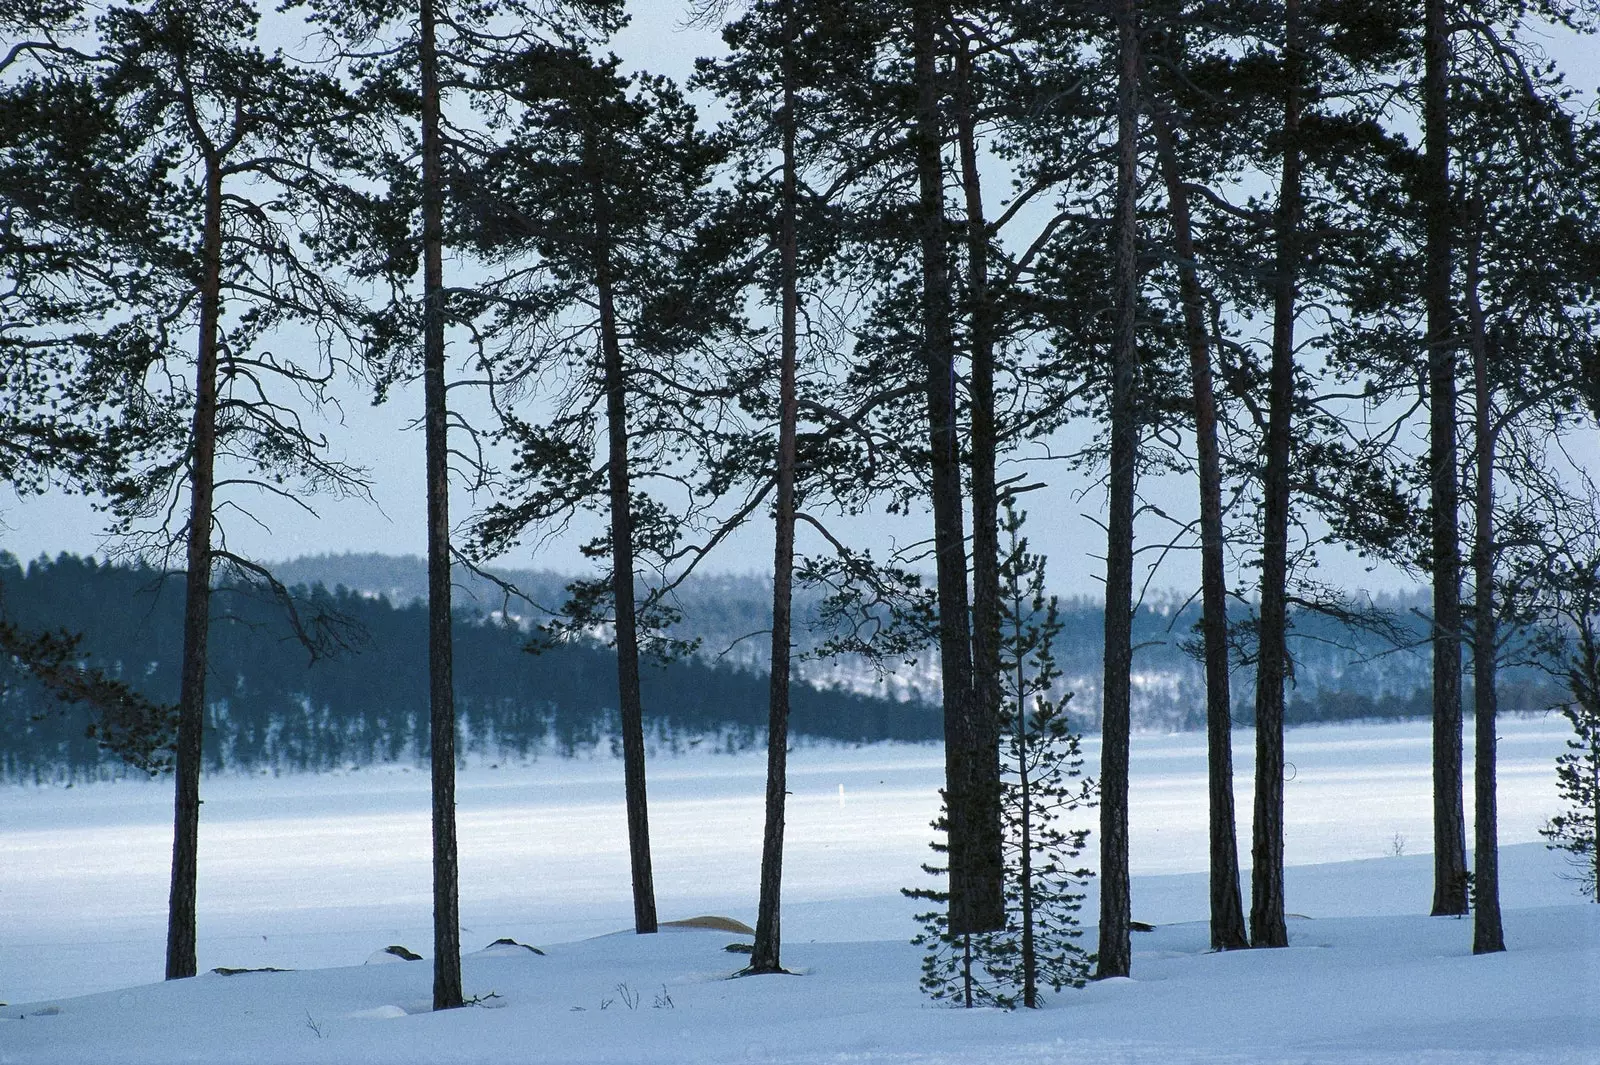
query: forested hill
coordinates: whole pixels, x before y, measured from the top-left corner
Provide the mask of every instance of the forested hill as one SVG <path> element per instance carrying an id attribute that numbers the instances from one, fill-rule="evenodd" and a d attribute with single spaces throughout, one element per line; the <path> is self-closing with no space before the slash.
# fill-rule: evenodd
<path id="1" fill-rule="evenodd" d="M 1289 724 L 1431 715 L 1431 671 L 1427 641 L 1428 592 L 1372 603 L 1387 616 L 1390 632 L 1356 629 L 1324 614 L 1292 609 L 1289 642 L 1294 667 L 1285 711 Z M 1194 641 L 1200 605 L 1158 594 L 1140 604 L 1134 618 L 1133 722 L 1145 730 L 1197 729 L 1204 726 L 1203 669 L 1184 645 Z M 689 579 L 675 592 L 674 603 L 684 617 L 674 635 L 700 641 L 702 659 L 759 671 L 767 669 L 767 641 L 749 636 L 765 631 L 770 614 L 771 581 L 759 576 L 713 575 Z M 1098 729 L 1104 624 L 1102 605 L 1084 598 L 1064 598 L 1060 605 L 1061 632 L 1053 649 L 1062 675 L 1059 690 L 1074 693 L 1069 709 L 1081 728 Z M 426 569 L 421 558 L 362 554 L 310 556 L 273 567 L 290 582 L 350 587 L 405 603 L 426 593 Z M 938 702 L 939 684 L 936 656 L 930 652 L 914 665 L 897 664 L 892 676 L 884 677 L 861 660 L 801 658 L 797 673 L 815 685 L 915 701 Z M 559 609 L 569 577 L 548 571 L 496 569 L 494 574 L 526 595 L 526 599 L 508 598 L 502 585 L 457 568 L 457 604 L 464 610 L 491 614 L 503 609 L 524 622 L 544 620 L 541 609 Z M 1547 678 L 1534 671 L 1506 669 L 1500 677 L 1500 707 L 1509 712 L 1543 710 L 1556 699 Z M 817 593 L 796 588 L 796 641 L 804 652 L 819 643 Z M 1236 724 L 1254 722 L 1253 668 L 1234 671 L 1232 690 Z M 1244 653 L 1252 630 L 1248 609 L 1240 606 L 1233 620 Z"/>
<path id="2" fill-rule="evenodd" d="M 277 605 L 255 593 L 223 586 L 214 600 L 205 756 L 209 768 L 313 770 L 424 757 L 428 737 L 426 617 L 423 607 L 348 589 L 303 588 L 299 611 L 307 626 L 329 620 L 355 638 L 349 652 L 312 662 Z M 615 657 L 600 646 L 565 646 L 530 655 L 525 631 L 463 612 L 455 625 L 455 690 L 464 751 L 503 757 L 578 750 L 615 737 Z M 0 553 L 0 598 L 6 619 L 33 630 L 60 627 L 82 634 L 86 660 L 159 702 L 175 702 L 182 637 L 182 578 L 141 567 L 113 566 L 65 555 L 23 566 Z M 646 722 L 656 746 L 710 743 L 737 749 L 763 740 L 767 709 L 767 680 L 760 672 L 690 661 L 644 671 Z M 10 780 L 92 775 L 115 762 L 84 735 L 89 712 L 60 704 L 6 662 L 0 662 L 0 775 Z M 804 685 L 795 689 L 793 728 L 798 735 L 849 742 L 937 739 L 940 715 L 925 704 L 895 702 Z"/>
<path id="3" fill-rule="evenodd" d="M 427 749 L 426 624 L 421 559 L 344 554 L 275 565 L 279 577 L 301 589 L 306 620 L 333 619 L 356 637 L 350 651 L 312 663 L 275 604 L 236 588 L 221 589 L 214 611 L 205 756 L 210 766 L 308 770 L 420 757 Z M 455 685 L 465 750 L 498 756 L 573 751 L 616 736 L 614 655 L 604 647 L 583 644 L 526 654 L 527 624 L 542 615 L 525 601 L 508 601 L 498 585 L 458 570 Z M 0 552 L 0 604 L 5 618 L 29 629 L 62 628 L 82 634 L 87 660 L 160 702 L 176 700 L 183 579 L 146 568 L 113 566 L 67 555 L 23 566 Z M 699 658 L 645 671 L 645 717 L 657 747 L 709 742 L 734 749 L 763 740 L 767 699 L 764 639 L 771 584 L 760 577 L 714 576 L 687 582 L 676 598 L 684 619 L 676 635 L 702 639 Z M 1303 612 L 1294 621 L 1295 680 L 1285 714 L 1290 723 L 1428 715 L 1428 659 Z M 803 660 L 796 668 L 810 683 L 796 689 L 794 728 L 798 735 L 852 742 L 937 739 L 941 733 L 936 662 L 932 655 L 883 679 L 862 661 Z M 84 734 L 87 711 L 63 707 L 0 659 L 0 775 L 8 779 L 90 772 L 109 762 Z M 1199 611 L 1193 606 L 1157 601 L 1141 606 L 1135 617 L 1134 722 L 1141 729 L 1184 729 L 1204 726 L 1201 666 L 1184 649 Z M 1097 728 L 1104 614 L 1098 604 L 1074 599 L 1063 604 L 1056 653 L 1073 716 L 1086 731 Z M 1508 711 L 1543 709 L 1552 698 L 1540 676 L 1509 671 L 1501 679 L 1501 706 Z M 559 607 L 567 577 L 549 572 L 507 571 L 499 574 L 544 607 Z M 1235 723 L 1253 721 L 1249 668 L 1234 676 Z M 797 640 L 813 646 L 816 597 L 797 596 Z M 1401 601 L 1388 606 L 1422 638 L 1421 620 Z"/>

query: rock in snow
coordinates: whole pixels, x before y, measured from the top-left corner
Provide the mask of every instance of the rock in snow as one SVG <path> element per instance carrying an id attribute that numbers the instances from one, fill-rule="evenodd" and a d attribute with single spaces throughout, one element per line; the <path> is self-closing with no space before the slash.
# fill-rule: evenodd
<path id="1" fill-rule="evenodd" d="M 502 937 L 494 941 L 477 953 L 481 955 L 521 955 L 527 953 L 541 956 L 545 955 L 545 951 L 533 946 L 520 942 L 508 937 Z"/>

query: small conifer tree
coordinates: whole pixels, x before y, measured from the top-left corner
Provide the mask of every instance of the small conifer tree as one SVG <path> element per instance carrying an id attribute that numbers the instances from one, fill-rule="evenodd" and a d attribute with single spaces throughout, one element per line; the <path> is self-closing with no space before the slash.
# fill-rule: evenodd
<path id="1" fill-rule="evenodd" d="M 1082 933 L 1077 915 L 1084 898 L 1081 887 L 1091 872 L 1075 866 L 1089 831 L 1063 825 L 1063 815 L 1095 803 L 1095 784 L 1081 779 L 1080 737 L 1072 731 L 1065 707 L 1070 695 L 1052 698 L 1058 676 L 1051 645 L 1061 628 L 1055 599 L 1044 595 L 1045 559 L 1030 553 L 1020 531 L 1025 516 L 1007 508 L 1002 529 L 1011 538 L 1000 570 L 1004 593 L 1002 657 L 1006 720 L 1002 732 L 1001 758 L 1004 822 L 1006 928 L 991 933 L 951 934 L 947 927 L 948 892 L 930 888 L 903 889 L 906 896 L 934 903 L 936 908 L 917 916 L 923 930 L 912 942 L 924 948 L 921 985 L 931 997 L 965 1006 L 1039 1007 L 1041 988 L 1082 987 L 1094 961 L 1077 942 Z M 930 875 L 945 876 L 945 866 L 924 865 Z M 943 816 L 932 825 L 941 834 L 947 826 Z M 935 853 L 946 853 L 943 842 L 932 842 Z"/>
<path id="2" fill-rule="evenodd" d="M 1576 736 L 1567 743 L 1569 750 L 1557 758 L 1558 791 L 1568 805 L 1565 811 L 1554 816 L 1540 832 L 1549 840 L 1549 848 L 1566 851 L 1575 870 L 1573 877 L 1593 901 L 1600 904 L 1600 849 L 1596 845 L 1597 827 L 1600 823 L 1600 707 L 1586 707 L 1574 702 L 1563 710 L 1572 723 Z"/>
<path id="3" fill-rule="evenodd" d="M 1558 646 L 1565 651 L 1558 657 L 1571 698 L 1562 709 L 1576 734 L 1567 741 L 1568 751 L 1557 758 L 1558 791 L 1568 808 L 1551 819 L 1541 831 L 1553 849 L 1566 851 L 1576 871 L 1574 876 L 1588 896 L 1600 904 L 1600 848 L 1597 844 L 1597 830 L 1600 826 L 1600 551 L 1587 564 L 1565 567 L 1557 573 L 1568 593 L 1566 616 L 1571 625 L 1560 633 Z"/>

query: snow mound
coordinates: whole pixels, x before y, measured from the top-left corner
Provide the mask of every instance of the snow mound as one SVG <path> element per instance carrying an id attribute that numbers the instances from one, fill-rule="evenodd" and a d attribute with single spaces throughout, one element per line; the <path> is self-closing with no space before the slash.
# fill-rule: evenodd
<path id="1" fill-rule="evenodd" d="M 370 965 L 406 961 L 406 962 L 423 960 L 421 956 L 401 945 L 391 945 L 375 952 L 367 958 L 365 964 Z"/>
<path id="2" fill-rule="evenodd" d="M 367 1009 L 354 1011 L 343 1015 L 346 1019 L 353 1019 L 360 1020 L 364 1019 L 381 1020 L 402 1018 L 408 1015 L 407 1011 L 400 1006 L 389 1004 Z"/>

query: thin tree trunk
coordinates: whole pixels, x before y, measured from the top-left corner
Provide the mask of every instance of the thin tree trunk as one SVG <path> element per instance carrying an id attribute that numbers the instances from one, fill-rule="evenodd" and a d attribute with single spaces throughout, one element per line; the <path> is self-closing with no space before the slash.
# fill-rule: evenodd
<path id="1" fill-rule="evenodd" d="M 962 934 L 963 952 L 963 1002 L 964 1008 L 970 1009 L 974 1007 L 973 981 L 972 970 L 973 956 L 971 946 L 971 934 Z"/>
<path id="2" fill-rule="evenodd" d="M 969 462 L 972 517 L 972 634 L 974 715 L 978 734 L 974 770 L 976 797 L 971 820 L 973 848 L 983 861 L 1003 870 L 1003 817 L 999 757 L 1002 715 L 1002 693 L 1000 644 L 1001 596 L 999 569 L 999 504 L 996 480 L 997 432 L 994 394 L 996 314 L 988 276 L 988 233 L 977 154 L 975 109 L 970 50 L 966 41 L 958 46 L 955 114 L 965 207 L 971 345 Z"/>
<path id="3" fill-rule="evenodd" d="M 768 767 L 758 919 L 749 972 L 754 973 L 781 973 L 781 891 L 786 799 L 786 763 L 790 706 L 791 638 L 795 527 L 797 308 L 797 249 L 796 98 L 793 68 L 793 49 L 798 30 L 793 0 L 787 0 L 784 15 L 782 127 L 781 289 L 780 416 L 777 462 L 772 636 L 769 698 Z"/>
<path id="4" fill-rule="evenodd" d="M 918 93 L 914 134 L 921 220 L 923 338 L 930 445 L 930 497 L 933 511 L 946 752 L 946 793 L 950 878 L 949 929 L 952 935 L 995 930 L 1004 926 L 1003 863 L 979 847 L 990 835 L 979 822 L 982 803 L 978 767 L 986 754 L 975 708 L 956 403 L 955 354 L 951 336 L 950 285 L 946 236 L 938 86 L 936 65 L 938 2 L 918 0 L 913 17 L 914 68 Z"/>
<path id="5" fill-rule="evenodd" d="M 594 178 L 593 207 L 596 230 L 595 267 L 606 401 L 608 441 L 608 481 L 619 708 L 623 747 L 626 810 L 636 934 L 650 934 L 658 931 L 650 846 L 640 670 L 634 579 L 635 569 L 625 378 L 614 305 L 614 287 L 610 257 L 609 206 L 598 172 Z"/>
<path id="6" fill-rule="evenodd" d="M 197 974 L 197 878 L 199 799 L 207 667 L 213 518 L 222 243 L 222 162 L 207 150 L 200 311 L 190 477 L 191 498 L 187 542 L 183 652 L 175 762 L 174 834 L 170 885 L 166 980 L 191 977 Z"/>
<path id="7" fill-rule="evenodd" d="M 434 955 L 433 1006 L 438 1011 L 463 1005 L 460 959 L 457 850 L 455 812 L 455 725 L 452 666 L 450 527 L 448 513 L 448 441 L 444 354 L 442 178 L 440 152 L 440 105 L 433 0 L 421 0 L 420 27 L 423 250 L 424 256 L 423 361 L 428 540 L 430 720 L 432 804 Z"/>
<path id="8" fill-rule="evenodd" d="M 1037 976 L 1038 972 L 1034 923 L 1035 907 L 1035 887 L 1033 879 L 1031 780 L 1028 761 L 1029 755 L 1027 718 L 1025 660 L 1023 650 L 1022 596 L 1013 595 L 1013 624 L 1017 650 L 1016 669 L 1016 701 L 1015 724 L 1017 739 L 1018 801 L 1020 812 L 1020 858 L 1019 881 L 1021 908 L 1021 957 L 1023 969 L 1023 1003 L 1026 1008 L 1038 1008 Z"/>
<path id="9" fill-rule="evenodd" d="M 1118 126 L 1118 178 L 1114 241 L 1115 324 L 1112 343 L 1110 469 L 1104 644 L 1100 828 L 1101 888 L 1097 978 L 1128 976 L 1131 969 L 1131 903 L 1128 844 L 1128 789 L 1132 647 L 1134 509 L 1139 441 L 1137 382 L 1139 366 L 1136 342 L 1137 268 L 1138 9 L 1136 0 L 1123 0 L 1116 11 L 1119 46 Z"/>
<path id="10" fill-rule="evenodd" d="M 1450 34 L 1445 0 L 1427 0 L 1425 15 L 1424 133 L 1425 137 L 1423 208 L 1426 228 L 1426 340 L 1430 410 L 1430 456 L 1433 587 L 1433 739 L 1434 915 L 1458 915 L 1467 913 L 1464 813 L 1463 802 L 1460 612 L 1460 557 L 1457 477 L 1456 356 L 1450 297 L 1452 266 L 1448 94 L 1450 71 Z"/>
<path id="11" fill-rule="evenodd" d="M 1200 503 L 1202 578 L 1202 628 L 1205 656 L 1208 760 L 1211 947 L 1215 950 L 1241 949 L 1249 946 L 1242 904 L 1234 803 L 1231 746 L 1231 704 L 1221 479 L 1216 407 L 1207 328 L 1198 277 L 1188 193 L 1179 173 L 1176 151 L 1166 113 L 1157 105 L 1150 110 L 1161 167 L 1169 201 L 1192 381 Z"/>
<path id="12" fill-rule="evenodd" d="M 1497 661 L 1497 622 L 1494 595 L 1494 465 L 1496 434 L 1492 421 L 1488 341 L 1478 293 L 1478 241 L 1474 241 L 1468 255 L 1466 286 L 1470 319 L 1475 411 L 1476 476 L 1475 481 L 1476 529 L 1472 557 L 1475 584 L 1474 612 L 1475 809 L 1473 939 L 1474 955 L 1506 950 L 1499 897 L 1496 764 Z"/>
<path id="13" fill-rule="evenodd" d="M 1299 0 L 1288 0 L 1285 7 L 1285 63 L 1289 71 L 1283 126 L 1283 164 L 1278 212 L 1273 344 L 1269 374 L 1269 406 L 1264 487 L 1263 548 L 1256 702 L 1256 776 L 1252 852 L 1251 941 L 1257 947 L 1287 946 L 1283 878 L 1284 692 L 1288 663 L 1286 640 L 1287 541 L 1290 494 L 1289 472 L 1295 365 L 1294 343 L 1299 262 L 1298 229 L 1300 224 L 1302 163 L 1298 143 L 1300 126 L 1302 65 Z"/>

